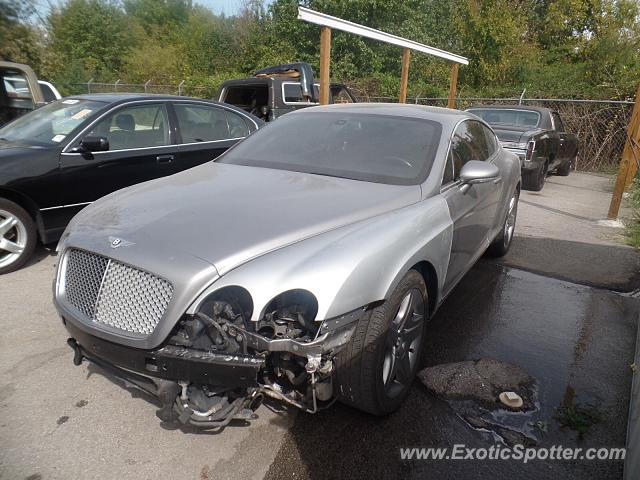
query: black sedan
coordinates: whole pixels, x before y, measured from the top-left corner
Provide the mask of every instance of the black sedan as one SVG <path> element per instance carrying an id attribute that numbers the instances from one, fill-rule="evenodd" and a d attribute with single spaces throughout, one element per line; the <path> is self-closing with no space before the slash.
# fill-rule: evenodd
<path id="1" fill-rule="evenodd" d="M 107 194 L 130 185 L 173 174 L 214 159 L 262 125 L 262 121 L 238 108 L 212 101 L 181 97 L 132 94 L 97 94 L 70 97 L 46 105 L 19 118 L 0 129 L 0 274 L 18 269 L 29 259 L 38 239 L 45 244 L 57 241 L 71 218 L 86 205 Z"/>
<path id="2" fill-rule="evenodd" d="M 467 111 L 480 117 L 492 126 L 502 145 L 506 149 L 514 153 L 520 158 L 522 171 L 523 187 L 528 190 L 539 191 L 543 188 L 547 175 L 553 171 L 560 176 L 567 176 L 575 163 L 578 152 L 578 140 L 576 136 L 566 130 L 563 122 L 558 112 L 546 108 L 515 105 L 492 105 L 469 108 Z"/>

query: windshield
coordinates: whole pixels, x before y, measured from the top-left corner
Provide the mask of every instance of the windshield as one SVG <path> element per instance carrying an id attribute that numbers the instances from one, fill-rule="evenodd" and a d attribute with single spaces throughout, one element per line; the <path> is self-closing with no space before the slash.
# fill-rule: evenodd
<path id="1" fill-rule="evenodd" d="M 0 139 L 10 141 L 34 145 L 51 146 L 61 143 L 74 129 L 87 120 L 93 117 L 97 111 L 108 104 L 104 102 L 76 99 L 65 99 L 48 104 L 24 115 L 0 129 Z"/>
<path id="2" fill-rule="evenodd" d="M 440 139 L 442 128 L 441 124 L 429 120 L 374 114 L 305 111 L 305 112 L 286 115 L 251 135 L 218 160 L 222 163 L 279 169 L 381 183 L 404 185 L 420 184 L 427 176 L 433 163 Z"/>
<path id="3" fill-rule="evenodd" d="M 478 116 L 491 125 L 508 125 L 534 127 L 538 126 L 540 119 L 540 115 L 537 111 L 514 109 L 493 109 L 469 109 L 468 111 Z"/>

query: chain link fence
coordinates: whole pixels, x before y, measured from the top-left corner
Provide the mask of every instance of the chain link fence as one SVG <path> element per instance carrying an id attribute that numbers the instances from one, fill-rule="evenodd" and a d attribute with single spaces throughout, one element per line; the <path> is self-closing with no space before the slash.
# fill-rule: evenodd
<path id="1" fill-rule="evenodd" d="M 197 86 L 187 85 L 185 81 L 177 85 L 170 85 L 154 84 L 150 81 L 143 84 L 126 83 L 118 81 L 112 83 L 96 82 L 91 81 L 84 83 L 73 83 L 60 85 L 61 89 L 66 94 L 70 95 L 92 93 L 142 93 L 155 94 L 174 95 L 213 99 L 216 95 L 218 88 L 213 86 Z"/>
<path id="2" fill-rule="evenodd" d="M 579 143 L 579 152 L 576 166 L 577 170 L 611 172 L 616 170 L 620 160 L 626 139 L 626 133 L 633 109 L 634 102 L 618 101 L 553 99 L 490 98 L 470 97 L 456 99 L 456 108 L 465 109 L 474 106 L 496 104 L 512 105 L 516 104 L 545 107 L 559 112 L 567 130 L 577 135 Z M 448 98 L 434 98 L 416 97 L 407 99 L 407 103 L 446 107 Z M 376 102 L 397 102 L 397 98 L 364 96 L 360 98 L 361 101 Z"/>
<path id="3" fill-rule="evenodd" d="M 579 142 L 579 152 L 576 166 L 577 170 L 613 172 L 619 164 L 626 139 L 626 131 L 632 114 L 633 102 L 617 101 L 553 99 L 498 98 L 466 97 L 456 99 L 456 108 L 465 109 L 472 106 L 494 104 L 517 104 L 546 107 L 559 112 L 568 131 L 577 135 Z M 91 81 L 84 83 L 63 85 L 64 91 L 72 94 L 91 93 L 124 92 L 181 95 L 203 98 L 214 98 L 217 92 L 217 87 L 192 86 L 186 85 L 184 81 L 177 85 L 155 85 L 150 81 L 143 84 L 122 83 L 118 81 L 113 83 L 101 83 Z M 447 107 L 447 98 L 414 97 L 407 99 L 407 103 Z M 387 97 L 371 96 L 358 92 L 357 100 L 365 102 L 398 102 L 397 97 Z"/>

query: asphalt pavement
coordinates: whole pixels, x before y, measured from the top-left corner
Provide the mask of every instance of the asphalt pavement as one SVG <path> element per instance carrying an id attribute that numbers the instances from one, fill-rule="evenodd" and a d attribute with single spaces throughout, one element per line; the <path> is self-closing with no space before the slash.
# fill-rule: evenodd
<path id="1" fill-rule="evenodd" d="M 315 416 L 261 406 L 258 419 L 248 425 L 236 423 L 217 433 L 175 428 L 156 419 L 153 401 L 125 387 L 95 368 L 74 367 L 64 331 L 50 300 L 55 255 L 41 248 L 36 259 L 25 269 L 0 277 L 0 319 L 5 330 L 0 340 L 0 479 L 174 478 L 179 479 L 248 478 L 489 478 L 622 478 L 622 462 L 534 462 L 525 466 L 516 462 L 400 461 L 399 448 L 455 445 L 488 446 L 501 442 L 494 433 L 469 426 L 444 399 L 436 398 L 417 380 L 405 405 L 391 417 L 375 418 L 339 404 Z M 639 299 L 624 293 L 638 288 L 639 252 L 622 245 L 620 230 L 596 223 L 605 217 L 611 180 L 601 176 L 574 174 L 567 178 L 551 176 L 542 193 L 522 192 L 516 239 L 510 254 L 500 262 L 483 259 L 465 278 L 430 323 L 424 366 L 490 357 L 518 365 L 536 380 L 540 408 L 528 414 L 521 426 L 536 439 L 537 445 L 624 446 Z M 590 426 L 583 439 L 557 419 L 558 409 L 569 396 L 576 405 L 595 405 L 600 419 Z M 532 430 L 530 424 L 545 425 L 545 429 Z"/>
<path id="2" fill-rule="evenodd" d="M 549 176 L 542 192 L 523 191 L 520 199 L 516 236 L 509 252 L 499 263 L 575 283 L 623 292 L 630 292 L 640 288 L 640 255 L 638 250 L 625 245 L 624 229 L 608 227 L 607 217 L 614 177 L 607 175 L 574 172 L 568 177 Z M 628 215 L 628 211 L 624 208 L 620 212 L 621 217 Z"/>

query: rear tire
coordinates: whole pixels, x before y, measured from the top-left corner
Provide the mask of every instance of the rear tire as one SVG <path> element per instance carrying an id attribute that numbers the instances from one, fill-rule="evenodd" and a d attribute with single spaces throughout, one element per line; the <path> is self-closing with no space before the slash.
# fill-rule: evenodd
<path id="1" fill-rule="evenodd" d="M 517 212 L 519 197 L 519 191 L 516 189 L 510 200 L 505 219 L 502 228 L 500 232 L 490 245 L 487 251 L 487 255 L 494 257 L 501 257 L 507 254 L 510 248 L 514 235 L 517 217 Z"/>
<path id="2" fill-rule="evenodd" d="M 544 186 L 546 180 L 548 165 L 548 163 L 544 163 L 540 168 L 529 173 L 523 177 L 523 185 L 526 190 L 535 191 L 541 191 Z"/>
<path id="3" fill-rule="evenodd" d="M 354 333 L 348 344 L 336 357 L 336 380 L 338 396 L 341 402 L 374 415 L 386 415 L 398 409 L 408 394 L 421 360 L 423 346 L 424 326 L 428 317 L 428 300 L 427 287 L 421 274 L 411 269 L 400 282 L 389 299 L 377 307 L 368 311 L 358 322 Z"/>
<path id="4" fill-rule="evenodd" d="M 572 162 L 571 158 L 557 168 L 556 173 L 559 176 L 569 176 L 571 168 Z"/>
<path id="5" fill-rule="evenodd" d="M 8 200 L 0 198 L 0 275 L 14 271 L 22 267 L 29 259 L 32 255 L 36 244 L 36 230 L 35 225 L 30 215 L 20 206 Z"/>

